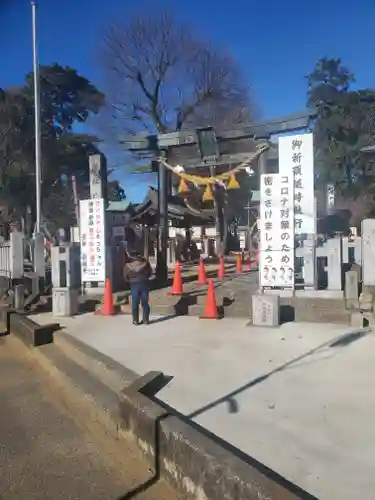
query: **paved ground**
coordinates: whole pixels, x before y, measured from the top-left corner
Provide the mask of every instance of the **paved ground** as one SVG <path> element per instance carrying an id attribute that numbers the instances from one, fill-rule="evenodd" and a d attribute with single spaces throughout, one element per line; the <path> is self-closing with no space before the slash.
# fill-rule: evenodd
<path id="1" fill-rule="evenodd" d="M 375 498 L 375 479 L 374 473 L 375 449 L 375 399 L 372 386 L 375 375 L 375 338 L 372 333 L 364 334 L 336 325 L 286 324 L 277 329 L 264 329 L 246 326 L 246 320 L 201 321 L 192 317 L 180 317 L 156 322 L 148 327 L 133 327 L 128 316 L 106 317 L 84 315 L 62 321 L 67 331 L 139 373 L 154 369 L 163 371 L 175 379 L 159 394 L 162 399 L 222 437 L 280 473 L 323 500 L 355 500 L 359 497 Z M 51 321 L 51 315 L 38 319 L 44 322 Z"/>
<path id="2" fill-rule="evenodd" d="M 206 262 L 205 265 L 206 274 L 208 279 L 214 279 L 218 302 L 224 296 L 231 297 L 241 297 L 243 303 L 239 309 L 246 312 L 243 316 L 247 317 L 249 308 L 250 298 L 252 288 L 251 285 L 255 285 L 257 280 L 257 271 L 250 273 L 245 270 L 245 263 L 243 273 L 239 275 L 236 274 L 234 261 L 234 257 L 228 257 L 225 266 L 225 279 L 220 281 L 217 277 L 218 271 L 218 263 Z M 158 314 L 168 314 L 169 311 L 174 311 L 174 305 L 182 299 L 181 297 L 172 297 L 168 294 L 172 290 L 174 273 L 171 269 L 169 275 L 168 286 L 161 288 L 155 288 L 155 284 L 152 279 L 150 283 L 150 300 L 151 308 Z M 197 296 L 205 296 L 207 292 L 207 285 L 197 285 L 198 272 L 198 268 L 197 264 L 185 263 L 181 265 L 181 274 L 184 285 L 184 302 L 190 306 L 198 302 L 192 297 Z M 115 303 L 120 304 L 127 304 L 130 290 L 122 290 L 113 294 Z M 91 291 L 90 298 L 101 302 L 103 298 L 103 293 L 94 296 Z M 124 308 L 126 313 L 131 313 L 130 305 Z M 82 302 L 86 301 L 81 297 Z"/>
<path id="3" fill-rule="evenodd" d="M 78 415 L 74 415 L 59 401 L 58 394 L 45 374 L 33 364 L 25 347 L 18 341 L 10 337 L 0 337 L 0 398 L 1 402 L 0 423 L 0 500 L 22 499 L 45 500 L 117 500 L 135 499 L 154 500 L 171 500 L 176 498 L 165 485 L 159 483 L 138 496 L 130 492 L 146 482 L 152 475 L 136 450 L 121 441 L 116 441 L 104 434 L 98 424 L 87 419 L 83 427 Z"/>

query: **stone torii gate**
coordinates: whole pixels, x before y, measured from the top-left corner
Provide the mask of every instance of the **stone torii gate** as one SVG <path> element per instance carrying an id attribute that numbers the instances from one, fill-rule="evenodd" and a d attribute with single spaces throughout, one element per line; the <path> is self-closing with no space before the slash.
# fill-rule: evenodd
<path id="1" fill-rule="evenodd" d="M 301 113 L 251 124 L 243 124 L 235 128 L 220 130 L 215 130 L 211 127 L 200 128 L 193 130 L 184 130 L 156 135 L 124 137 L 121 142 L 129 152 L 146 152 L 154 157 L 153 163 L 156 167 L 158 177 L 159 199 L 159 232 L 157 254 L 157 267 L 156 274 L 161 283 L 166 283 L 168 276 L 167 258 L 168 238 L 168 217 L 167 202 L 170 189 L 170 173 L 158 158 L 162 158 L 175 165 L 184 165 L 184 169 L 195 168 L 209 168 L 212 176 L 215 171 L 215 167 L 243 162 L 260 142 L 268 141 L 273 135 L 307 129 L 312 121 L 317 115 L 316 109 L 308 109 Z M 267 166 L 278 159 L 276 148 L 271 148 L 260 156 L 258 162 L 258 176 L 267 172 Z M 150 165 L 150 172 L 153 171 Z"/>

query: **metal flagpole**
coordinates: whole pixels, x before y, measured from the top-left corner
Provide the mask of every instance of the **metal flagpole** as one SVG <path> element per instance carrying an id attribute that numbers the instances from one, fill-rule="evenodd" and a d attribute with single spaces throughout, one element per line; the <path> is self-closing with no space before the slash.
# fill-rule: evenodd
<path id="1" fill-rule="evenodd" d="M 35 119 L 35 171 L 36 193 L 36 218 L 35 233 L 39 233 L 41 225 L 41 132 L 40 109 L 40 92 L 39 69 L 37 49 L 36 15 L 37 4 L 35 0 L 31 0 L 32 16 L 33 55 L 33 65 L 34 87 L 34 97 Z"/>

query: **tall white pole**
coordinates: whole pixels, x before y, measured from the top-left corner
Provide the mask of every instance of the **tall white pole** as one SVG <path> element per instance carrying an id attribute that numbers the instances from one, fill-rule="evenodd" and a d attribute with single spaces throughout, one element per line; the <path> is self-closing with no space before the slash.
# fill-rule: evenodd
<path id="1" fill-rule="evenodd" d="M 36 17 L 37 4 L 35 0 L 31 0 L 32 14 L 32 25 L 33 47 L 33 65 L 34 87 L 34 97 L 35 119 L 35 171 L 36 193 L 36 218 L 35 233 L 40 232 L 41 222 L 41 132 L 40 109 L 39 65 L 38 63 L 37 42 Z"/>

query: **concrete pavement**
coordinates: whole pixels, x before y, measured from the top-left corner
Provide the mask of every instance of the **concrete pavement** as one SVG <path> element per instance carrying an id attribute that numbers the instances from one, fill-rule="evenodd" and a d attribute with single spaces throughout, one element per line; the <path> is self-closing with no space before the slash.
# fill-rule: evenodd
<path id="1" fill-rule="evenodd" d="M 200 321 L 193 317 L 159 318 L 149 327 L 134 327 L 129 316 L 102 317 L 89 314 L 61 320 L 68 332 L 140 374 L 150 370 L 161 370 L 174 378 L 160 394 L 160 398 L 247 453 L 275 470 L 322 500 L 353 500 L 359 497 L 372 498 L 375 485 L 373 466 L 375 459 L 375 400 L 372 389 L 372 381 L 375 375 L 375 339 L 372 333 L 358 332 L 340 325 L 291 323 L 276 329 L 246 327 L 246 320 Z M 52 319 L 50 315 L 33 316 L 36 321 L 48 322 Z"/>
<path id="2" fill-rule="evenodd" d="M 135 446 L 129 445 L 124 441 L 115 440 L 104 433 L 103 429 L 92 419 L 88 418 L 84 411 L 84 402 L 75 406 L 81 409 L 73 413 L 60 401 L 58 392 L 51 379 L 33 362 L 27 348 L 18 340 L 10 336 L 0 338 L 0 396 L 1 400 L 0 423 L 0 499 L 5 500 L 21 499 L 46 500 L 74 499 L 87 500 L 123 500 L 128 499 L 161 500 L 176 500 L 176 496 L 165 484 L 159 482 L 142 492 L 142 487 L 152 475 Z M 139 496 L 133 491 L 140 487 Z"/>

